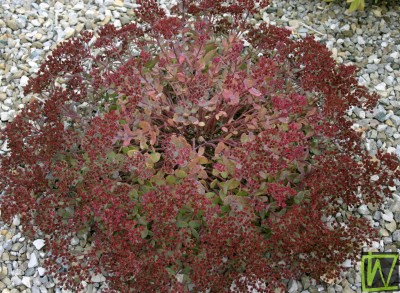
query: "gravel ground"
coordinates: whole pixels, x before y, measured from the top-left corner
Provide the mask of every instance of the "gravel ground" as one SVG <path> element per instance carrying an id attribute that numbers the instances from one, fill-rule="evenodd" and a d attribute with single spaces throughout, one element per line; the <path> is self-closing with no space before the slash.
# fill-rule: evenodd
<path id="1" fill-rule="evenodd" d="M 332 51 L 333 56 L 338 62 L 357 65 L 360 69 L 358 75 L 360 83 L 379 93 L 382 98 L 374 111 L 370 113 L 358 108 L 349 109 L 348 114 L 354 121 L 353 129 L 362 132 L 365 139 L 364 147 L 374 154 L 378 148 L 400 156 L 400 3 L 395 1 L 388 3 L 381 1 L 379 6 L 368 5 L 366 11 L 347 14 L 345 1 L 338 1 L 330 4 L 316 0 L 272 0 L 269 8 L 255 16 L 254 23 L 263 22 L 292 28 L 295 35 L 302 38 L 307 34 L 312 34 Z M 41 1 L 23 0 L 0 0 L 0 128 L 2 129 L 32 97 L 23 95 L 22 88 L 27 82 L 31 74 L 36 72 L 42 61 L 58 42 L 70 38 L 84 29 L 93 29 L 102 24 L 114 23 L 117 27 L 130 22 L 135 1 L 124 0 L 45 0 Z M 44 235 L 38 235 L 35 241 L 29 241 L 24 237 L 19 219 L 15 218 L 11 226 L 6 225 L 0 221 L 0 289 L 2 293 L 31 292 L 69 292 L 57 286 L 58 281 L 46 274 L 46 270 L 42 267 L 45 256 L 46 241 Z M 375 243 L 370 250 L 381 251 L 399 251 L 400 245 L 400 180 L 391 195 L 387 197 L 381 206 L 364 205 L 347 211 L 370 219 L 374 226 L 380 230 L 381 240 Z M 347 293 L 361 292 L 361 281 L 358 264 L 354 265 L 347 261 L 343 265 L 349 271 L 334 282 L 316 286 L 316 281 L 304 276 L 298 281 L 290 280 L 288 284 L 288 292 L 343 292 Z M 103 276 L 97 274 L 86 287 L 85 292 L 100 292 L 105 285 Z M 85 250 L 86 240 L 77 238 L 70 242 L 72 246 L 81 246 Z M 7 150 L 6 142 L 0 142 L 0 154 L 5 154 Z M 168 7 L 172 1 L 160 2 Z"/>

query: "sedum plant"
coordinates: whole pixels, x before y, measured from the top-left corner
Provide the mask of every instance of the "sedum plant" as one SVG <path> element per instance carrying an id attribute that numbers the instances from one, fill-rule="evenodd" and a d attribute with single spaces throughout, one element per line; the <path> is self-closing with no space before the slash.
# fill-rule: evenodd
<path id="1" fill-rule="evenodd" d="M 362 247 L 378 236 L 368 221 L 345 212 L 346 207 L 370 202 L 377 203 L 398 174 L 396 157 L 378 152 L 375 161 L 361 147 L 361 136 L 350 128 L 344 112 L 351 105 L 373 108 L 379 98 L 357 84 L 354 67 L 336 64 L 325 47 L 309 37 L 298 41 L 292 40 L 288 30 L 265 24 L 253 28 L 247 21 L 256 11 L 267 6 L 268 1 L 181 1 L 173 10 L 175 16 L 169 16 L 152 0 L 145 0 L 135 12 L 140 24 L 131 23 L 118 29 L 111 25 L 102 26 L 96 37 L 90 31 L 59 45 L 43 63 L 37 75 L 29 81 L 24 93 L 33 93 L 34 98 L 2 133 L 11 151 L 1 159 L 0 187 L 6 193 L 1 199 L 1 215 L 8 222 L 18 213 L 28 235 L 40 231 L 47 235 L 50 261 L 48 265 L 68 287 L 80 290 L 83 280 L 90 281 L 90 271 L 106 275 L 110 291 L 131 292 L 200 292 L 209 289 L 213 292 L 243 291 L 257 287 L 259 292 L 270 292 L 284 285 L 283 280 L 306 273 L 315 278 L 322 276 L 334 277 L 342 270 L 341 263 L 347 259 L 358 260 Z M 70 246 L 72 237 L 79 237 L 84 249 Z M 251 45 L 245 48 L 244 39 Z"/>

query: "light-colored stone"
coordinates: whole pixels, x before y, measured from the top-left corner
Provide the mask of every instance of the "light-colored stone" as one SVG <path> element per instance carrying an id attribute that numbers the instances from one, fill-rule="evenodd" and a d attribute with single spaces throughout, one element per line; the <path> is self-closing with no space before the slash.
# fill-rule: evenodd
<path id="1" fill-rule="evenodd" d="M 396 222 L 394 220 L 390 222 L 385 224 L 386 229 L 393 233 L 396 230 L 397 226 Z"/>
<path id="2" fill-rule="evenodd" d="M 384 210 L 384 213 L 381 215 L 383 220 L 388 221 L 386 222 L 390 222 L 393 221 L 394 217 L 393 213 L 389 210 Z"/>
<path id="3" fill-rule="evenodd" d="M 6 121 L 10 120 L 10 114 L 9 116 L 8 112 L 3 112 L 1 113 L 0 114 L 0 120 L 2 121 Z"/>
<path id="4" fill-rule="evenodd" d="M 379 91 L 385 91 L 386 89 L 386 84 L 383 82 L 375 86 L 375 89 Z"/>
<path id="5" fill-rule="evenodd" d="M 38 267 L 37 269 L 40 276 L 43 276 L 45 273 L 46 272 L 45 268 L 42 267 Z"/>
<path id="6" fill-rule="evenodd" d="M 32 242 L 32 243 L 35 247 L 37 250 L 41 250 L 45 245 L 45 241 L 42 239 L 37 239 Z"/>
<path id="7" fill-rule="evenodd" d="M 342 263 L 342 267 L 347 268 L 349 268 L 353 266 L 351 261 L 352 260 L 348 259 L 346 260 Z"/>
<path id="8" fill-rule="evenodd" d="M 345 286 L 342 293 L 355 293 L 355 291 L 350 288 L 352 287 L 348 286 Z"/>
<path id="9" fill-rule="evenodd" d="M 16 20 L 14 19 L 10 19 L 12 20 L 6 20 L 6 22 L 7 26 L 13 30 L 18 30 L 18 28 L 19 28 Z"/>
<path id="10" fill-rule="evenodd" d="M 13 286 L 15 286 L 15 287 L 20 285 L 22 284 L 22 280 L 17 276 L 13 276 L 11 279 Z"/>
<path id="11" fill-rule="evenodd" d="M 400 241 L 400 230 L 396 230 L 395 232 L 394 230 L 392 237 L 394 242 L 396 242 Z"/>
<path id="12" fill-rule="evenodd" d="M 124 5 L 124 1 L 120 0 L 114 0 L 114 3 L 112 3 L 116 6 L 123 7 Z"/>
<path id="13" fill-rule="evenodd" d="M 91 281 L 95 283 L 103 282 L 105 281 L 105 277 L 101 274 L 97 274 L 97 275 L 92 276 Z"/>
<path id="14" fill-rule="evenodd" d="M 390 235 L 388 231 L 386 229 L 382 228 L 379 232 L 382 237 L 388 237 Z"/>
<path id="15" fill-rule="evenodd" d="M 358 212 L 362 215 L 366 215 L 370 214 L 370 212 L 367 206 L 367 205 L 364 204 L 362 205 L 358 208 Z"/>
<path id="16" fill-rule="evenodd" d="M 72 35 L 73 37 L 75 33 L 75 29 L 70 27 L 68 28 L 64 31 L 65 37 L 65 39 L 68 39 L 72 37 Z"/>
<path id="17" fill-rule="evenodd" d="M 76 11 L 80 11 L 84 9 L 85 7 L 84 3 L 82 2 L 78 2 L 72 9 Z"/>
<path id="18" fill-rule="evenodd" d="M 29 268 L 37 267 L 39 264 L 37 257 L 35 253 L 31 253 L 28 265 L 28 269 Z"/>
<path id="19" fill-rule="evenodd" d="M 25 86 L 28 84 L 29 79 L 28 77 L 24 75 L 25 76 L 21 76 L 20 81 L 20 86 L 24 87 Z"/>
<path id="20" fill-rule="evenodd" d="M 32 279 L 30 277 L 24 276 L 22 279 L 22 284 L 26 286 L 27 288 L 31 288 L 32 284 Z"/>
<path id="21" fill-rule="evenodd" d="M 298 291 L 299 288 L 296 281 L 294 280 L 290 280 L 288 288 L 288 292 L 290 293 L 294 293 Z"/>

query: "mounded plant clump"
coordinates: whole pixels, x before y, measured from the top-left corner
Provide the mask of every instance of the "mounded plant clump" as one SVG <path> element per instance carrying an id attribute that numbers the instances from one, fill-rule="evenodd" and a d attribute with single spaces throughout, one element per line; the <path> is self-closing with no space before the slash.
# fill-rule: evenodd
<path id="1" fill-rule="evenodd" d="M 372 108 L 379 98 L 357 84 L 355 68 L 336 64 L 325 47 L 309 37 L 299 41 L 290 39 L 290 31 L 265 24 L 254 29 L 247 21 L 253 13 L 267 6 L 267 1 L 181 1 L 173 10 L 176 16 L 168 16 L 151 0 L 145 0 L 135 12 L 140 24 L 130 24 L 118 29 L 111 25 L 102 26 L 96 39 L 88 32 L 61 44 L 43 64 L 36 77 L 31 79 L 24 91 L 35 97 L 6 128 L 2 135 L 11 150 L 1 161 L 0 188 L 6 192 L 1 199 L 1 215 L 8 222 L 17 213 L 30 237 L 38 230 L 46 234 L 49 253 L 56 262 L 49 262 L 49 267 L 69 287 L 79 290 L 82 280 L 89 280 L 89 270 L 106 275 L 111 290 L 123 292 L 180 292 L 195 291 L 228 292 L 230 288 L 239 292 L 258 287 L 259 292 L 271 292 L 282 285 L 282 280 L 306 273 L 315 278 L 322 276 L 333 277 L 340 272 L 342 262 L 349 258 L 355 260 L 360 256 L 362 246 L 377 236 L 367 220 L 343 212 L 346 207 L 369 202 L 379 202 L 381 195 L 399 174 L 395 156 L 379 153 L 374 161 L 361 147 L 361 135 L 353 131 L 344 114 L 350 105 Z M 87 243 L 83 251 L 69 246 L 72 237 L 82 237 Z M 243 38 L 252 46 L 245 48 Z"/>

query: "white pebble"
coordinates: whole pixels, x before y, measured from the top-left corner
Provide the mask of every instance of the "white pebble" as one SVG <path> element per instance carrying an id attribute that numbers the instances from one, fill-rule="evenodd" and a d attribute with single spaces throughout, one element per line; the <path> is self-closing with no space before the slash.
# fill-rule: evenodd
<path id="1" fill-rule="evenodd" d="M 388 152 L 390 154 L 395 152 L 397 150 L 393 147 L 389 147 L 387 150 L 387 154 Z"/>
<path id="2" fill-rule="evenodd" d="M 101 274 L 97 274 L 97 275 L 92 276 L 91 281 L 95 283 L 105 282 L 103 281 L 105 281 L 105 277 Z"/>
<path id="3" fill-rule="evenodd" d="M 22 280 L 17 276 L 13 276 L 11 279 L 12 282 L 15 287 L 20 285 L 22 284 Z"/>
<path id="4" fill-rule="evenodd" d="M 39 7 L 44 10 L 46 10 L 51 6 L 48 4 L 43 2 L 39 4 Z"/>
<path id="5" fill-rule="evenodd" d="M 26 286 L 27 288 L 31 288 L 32 284 L 31 281 L 32 281 L 30 277 L 24 276 L 22 279 L 22 284 Z"/>
<path id="6" fill-rule="evenodd" d="M 348 268 L 352 267 L 352 264 L 350 259 L 346 259 L 348 260 L 345 260 L 342 264 L 343 267 Z"/>
<path id="7" fill-rule="evenodd" d="M 8 121 L 10 118 L 9 114 L 7 113 L 9 112 L 3 112 L 1 113 L 0 114 L 0 120 L 3 121 Z"/>
<path id="8" fill-rule="evenodd" d="M 372 181 L 376 181 L 379 180 L 379 176 L 378 175 L 375 175 L 371 176 L 370 180 Z"/>
<path id="9" fill-rule="evenodd" d="M 45 268 L 42 267 L 38 267 L 37 269 L 40 276 L 43 276 L 45 273 L 46 272 Z"/>
<path id="10" fill-rule="evenodd" d="M 38 21 L 40 20 L 34 19 L 30 22 L 33 26 L 36 26 L 38 27 L 42 24 Z"/>
<path id="11" fill-rule="evenodd" d="M 20 220 L 19 216 L 14 216 L 12 224 L 15 226 L 19 226 L 20 224 Z"/>
<path id="12" fill-rule="evenodd" d="M 383 82 L 375 86 L 375 89 L 379 91 L 385 91 L 386 89 L 386 84 Z"/>
<path id="13" fill-rule="evenodd" d="M 39 263 L 38 264 L 38 260 L 37 257 L 35 253 L 31 253 L 30 258 L 28 264 L 28 268 L 32 268 L 37 267 Z"/>
<path id="14" fill-rule="evenodd" d="M 37 250 L 38 250 L 42 249 L 45 245 L 45 241 L 42 239 L 36 239 L 32 244 L 34 245 Z"/>
<path id="15" fill-rule="evenodd" d="M 393 221 L 394 217 L 393 213 L 389 210 L 384 210 L 384 213 L 382 213 L 382 219 L 388 222 L 389 222 Z"/>
<path id="16" fill-rule="evenodd" d="M 20 79 L 20 86 L 24 87 L 25 86 L 28 84 L 29 78 L 26 76 L 22 76 Z"/>
<path id="17" fill-rule="evenodd" d="M 76 11 L 79 11 L 84 9 L 84 3 L 82 2 L 78 2 L 72 9 Z"/>
<path id="18" fill-rule="evenodd" d="M 65 38 L 66 39 L 67 39 L 73 36 L 75 32 L 75 29 L 71 28 L 72 27 L 67 27 L 69 28 L 66 28 L 64 32 Z"/>
<path id="19" fill-rule="evenodd" d="M 390 53 L 390 57 L 395 58 L 393 59 L 398 59 L 400 54 L 399 52 L 395 52 L 391 54 Z"/>
<path id="20" fill-rule="evenodd" d="M 79 238 L 75 237 L 72 238 L 70 244 L 71 242 L 71 245 L 75 246 L 79 244 Z"/>

